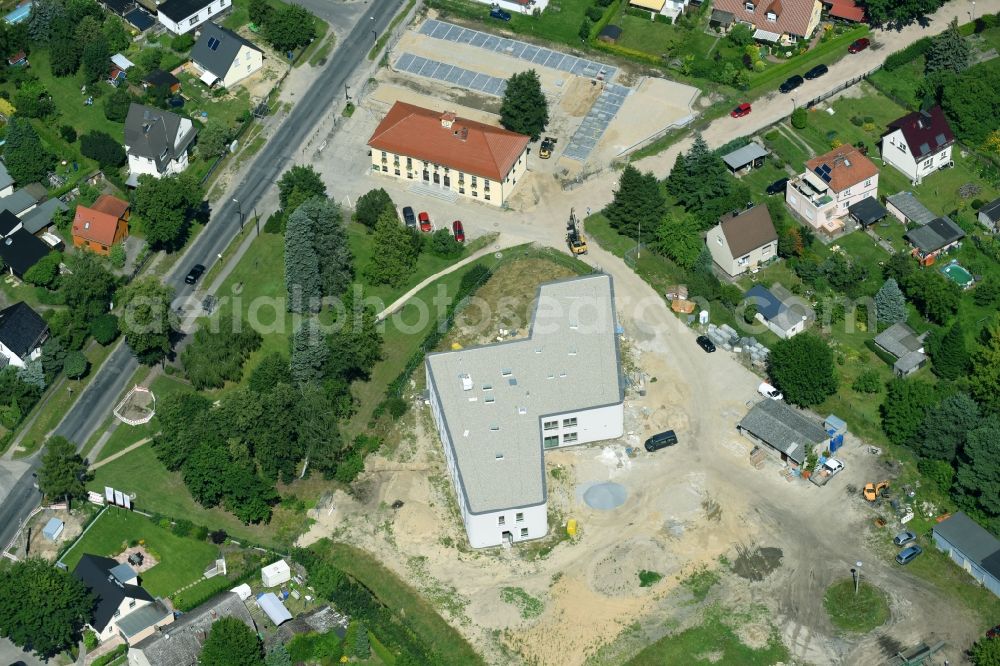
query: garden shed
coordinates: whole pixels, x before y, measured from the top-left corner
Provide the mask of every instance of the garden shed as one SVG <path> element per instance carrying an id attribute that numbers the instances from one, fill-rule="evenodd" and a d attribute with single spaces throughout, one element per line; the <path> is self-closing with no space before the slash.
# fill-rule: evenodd
<path id="1" fill-rule="evenodd" d="M 266 593 L 262 593 L 257 596 L 257 604 L 275 626 L 280 626 L 282 623 L 292 619 L 292 615 L 277 596 L 271 592 Z"/>
<path id="2" fill-rule="evenodd" d="M 262 584 L 267 587 L 272 587 L 280 585 L 290 580 L 291 575 L 289 566 L 284 560 L 280 560 L 261 569 Z"/>
<path id="3" fill-rule="evenodd" d="M 61 534 L 64 528 L 64 522 L 56 518 L 51 518 L 46 524 L 43 530 L 43 536 L 50 541 L 56 541 Z"/>
<path id="4" fill-rule="evenodd" d="M 598 40 L 611 44 L 615 44 L 621 36 L 622 30 L 619 26 L 613 25 L 608 25 L 602 29 L 598 36 Z"/>

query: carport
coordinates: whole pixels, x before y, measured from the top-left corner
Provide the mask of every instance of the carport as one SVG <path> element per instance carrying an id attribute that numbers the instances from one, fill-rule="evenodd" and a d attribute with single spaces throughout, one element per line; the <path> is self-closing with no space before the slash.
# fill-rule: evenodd
<path id="1" fill-rule="evenodd" d="M 866 197 L 866 198 L 850 206 L 848 209 L 850 217 L 864 229 L 875 223 L 885 218 L 889 211 L 873 197 Z"/>
<path id="2" fill-rule="evenodd" d="M 769 152 L 756 142 L 751 142 L 745 146 L 725 155 L 722 159 L 727 165 L 732 173 L 736 174 L 745 169 L 747 170 L 762 167 Z"/>

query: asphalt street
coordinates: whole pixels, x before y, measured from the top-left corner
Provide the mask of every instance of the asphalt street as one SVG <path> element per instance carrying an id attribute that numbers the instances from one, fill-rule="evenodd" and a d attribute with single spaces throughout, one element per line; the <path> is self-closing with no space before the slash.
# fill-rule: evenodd
<path id="1" fill-rule="evenodd" d="M 175 289 L 175 306 L 186 303 L 196 287 L 184 284 L 184 277 L 194 264 L 211 267 L 226 249 L 239 229 L 240 209 L 246 215 L 287 168 L 294 154 L 327 113 L 336 112 L 338 100 L 344 85 L 357 67 L 362 64 L 374 43 L 373 29 L 380 33 L 387 28 L 396 12 L 402 7 L 402 0 L 380 0 L 371 4 L 364 21 L 358 21 L 341 41 L 327 64 L 294 106 L 286 119 L 258 154 L 246 178 L 218 209 L 212 211 L 210 221 L 163 282 Z M 109 416 L 114 403 L 139 365 L 128 348 L 123 343 L 110 356 L 55 431 L 81 447 Z M 21 522 L 40 500 L 31 475 L 40 465 L 40 453 L 29 459 L 30 466 L 14 484 L 0 508 L 0 547 L 6 546 Z"/>

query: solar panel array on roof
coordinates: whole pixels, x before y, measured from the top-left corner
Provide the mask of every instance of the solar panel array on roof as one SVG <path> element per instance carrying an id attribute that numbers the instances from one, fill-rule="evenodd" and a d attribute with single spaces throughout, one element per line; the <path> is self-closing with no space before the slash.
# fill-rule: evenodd
<path id="1" fill-rule="evenodd" d="M 207 45 L 209 49 L 213 51 L 216 51 L 221 43 L 220 40 L 214 37 L 209 38 Z"/>
<path id="2" fill-rule="evenodd" d="M 828 164 L 824 163 L 821 165 L 816 167 L 814 171 L 824 182 L 829 183 L 831 182 L 831 173 L 832 169 Z"/>

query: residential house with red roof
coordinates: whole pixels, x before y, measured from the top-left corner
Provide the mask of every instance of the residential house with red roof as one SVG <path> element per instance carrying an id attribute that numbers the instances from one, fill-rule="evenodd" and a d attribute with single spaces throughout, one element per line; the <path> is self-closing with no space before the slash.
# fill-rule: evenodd
<path id="1" fill-rule="evenodd" d="M 823 6 L 819 0 L 716 0 L 713 6 L 716 11 L 732 14 L 736 22 L 748 24 L 755 28 L 754 38 L 759 41 L 787 44 L 810 38 L 820 21 Z"/>
<path id="2" fill-rule="evenodd" d="M 822 0 L 828 11 L 830 17 L 850 22 L 857 23 L 865 22 L 866 17 L 864 7 L 853 0 Z"/>
<path id="3" fill-rule="evenodd" d="M 368 143 L 371 149 L 373 171 L 405 180 L 415 181 L 449 190 L 463 196 L 501 207 L 526 170 L 529 137 L 494 126 L 462 118 L 451 112 L 440 112 L 397 101 L 374 131 Z"/>
<path id="4" fill-rule="evenodd" d="M 845 144 L 825 154 L 807 161 L 805 171 L 788 182 L 786 192 L 786 203 L 794 213 L 816 231 L 832 236 L 844 231 L 844 219 L 848 214 L 850 206 L 869 197 L 877 198 L 878 169 L 874 163 L 853 146 Z"/>
<path id="5" fill-rule="evenodd" d="M 914 112 L 890 123 L 887 131 L 882 137 L 882 155 L 884 162 L 893 166 L 906 175 L 914 185 L 920 184 L 924 178 L 939 169 L 952 165 L 952 149 L 955 139 L 942 110 L 938 105 L 929 110 Z"/>
<path id="6" fill-rule="evenodd" d="M 110 195 L 101 195 L 91 207 L 78 206 L 73 220 L 72 231 L 74 247 L 83 247 L 101 255 L 109 255 L 110 248 L 128 236 L 128 222 L 130 214 L 130 206 L 127 202 Z"/>

